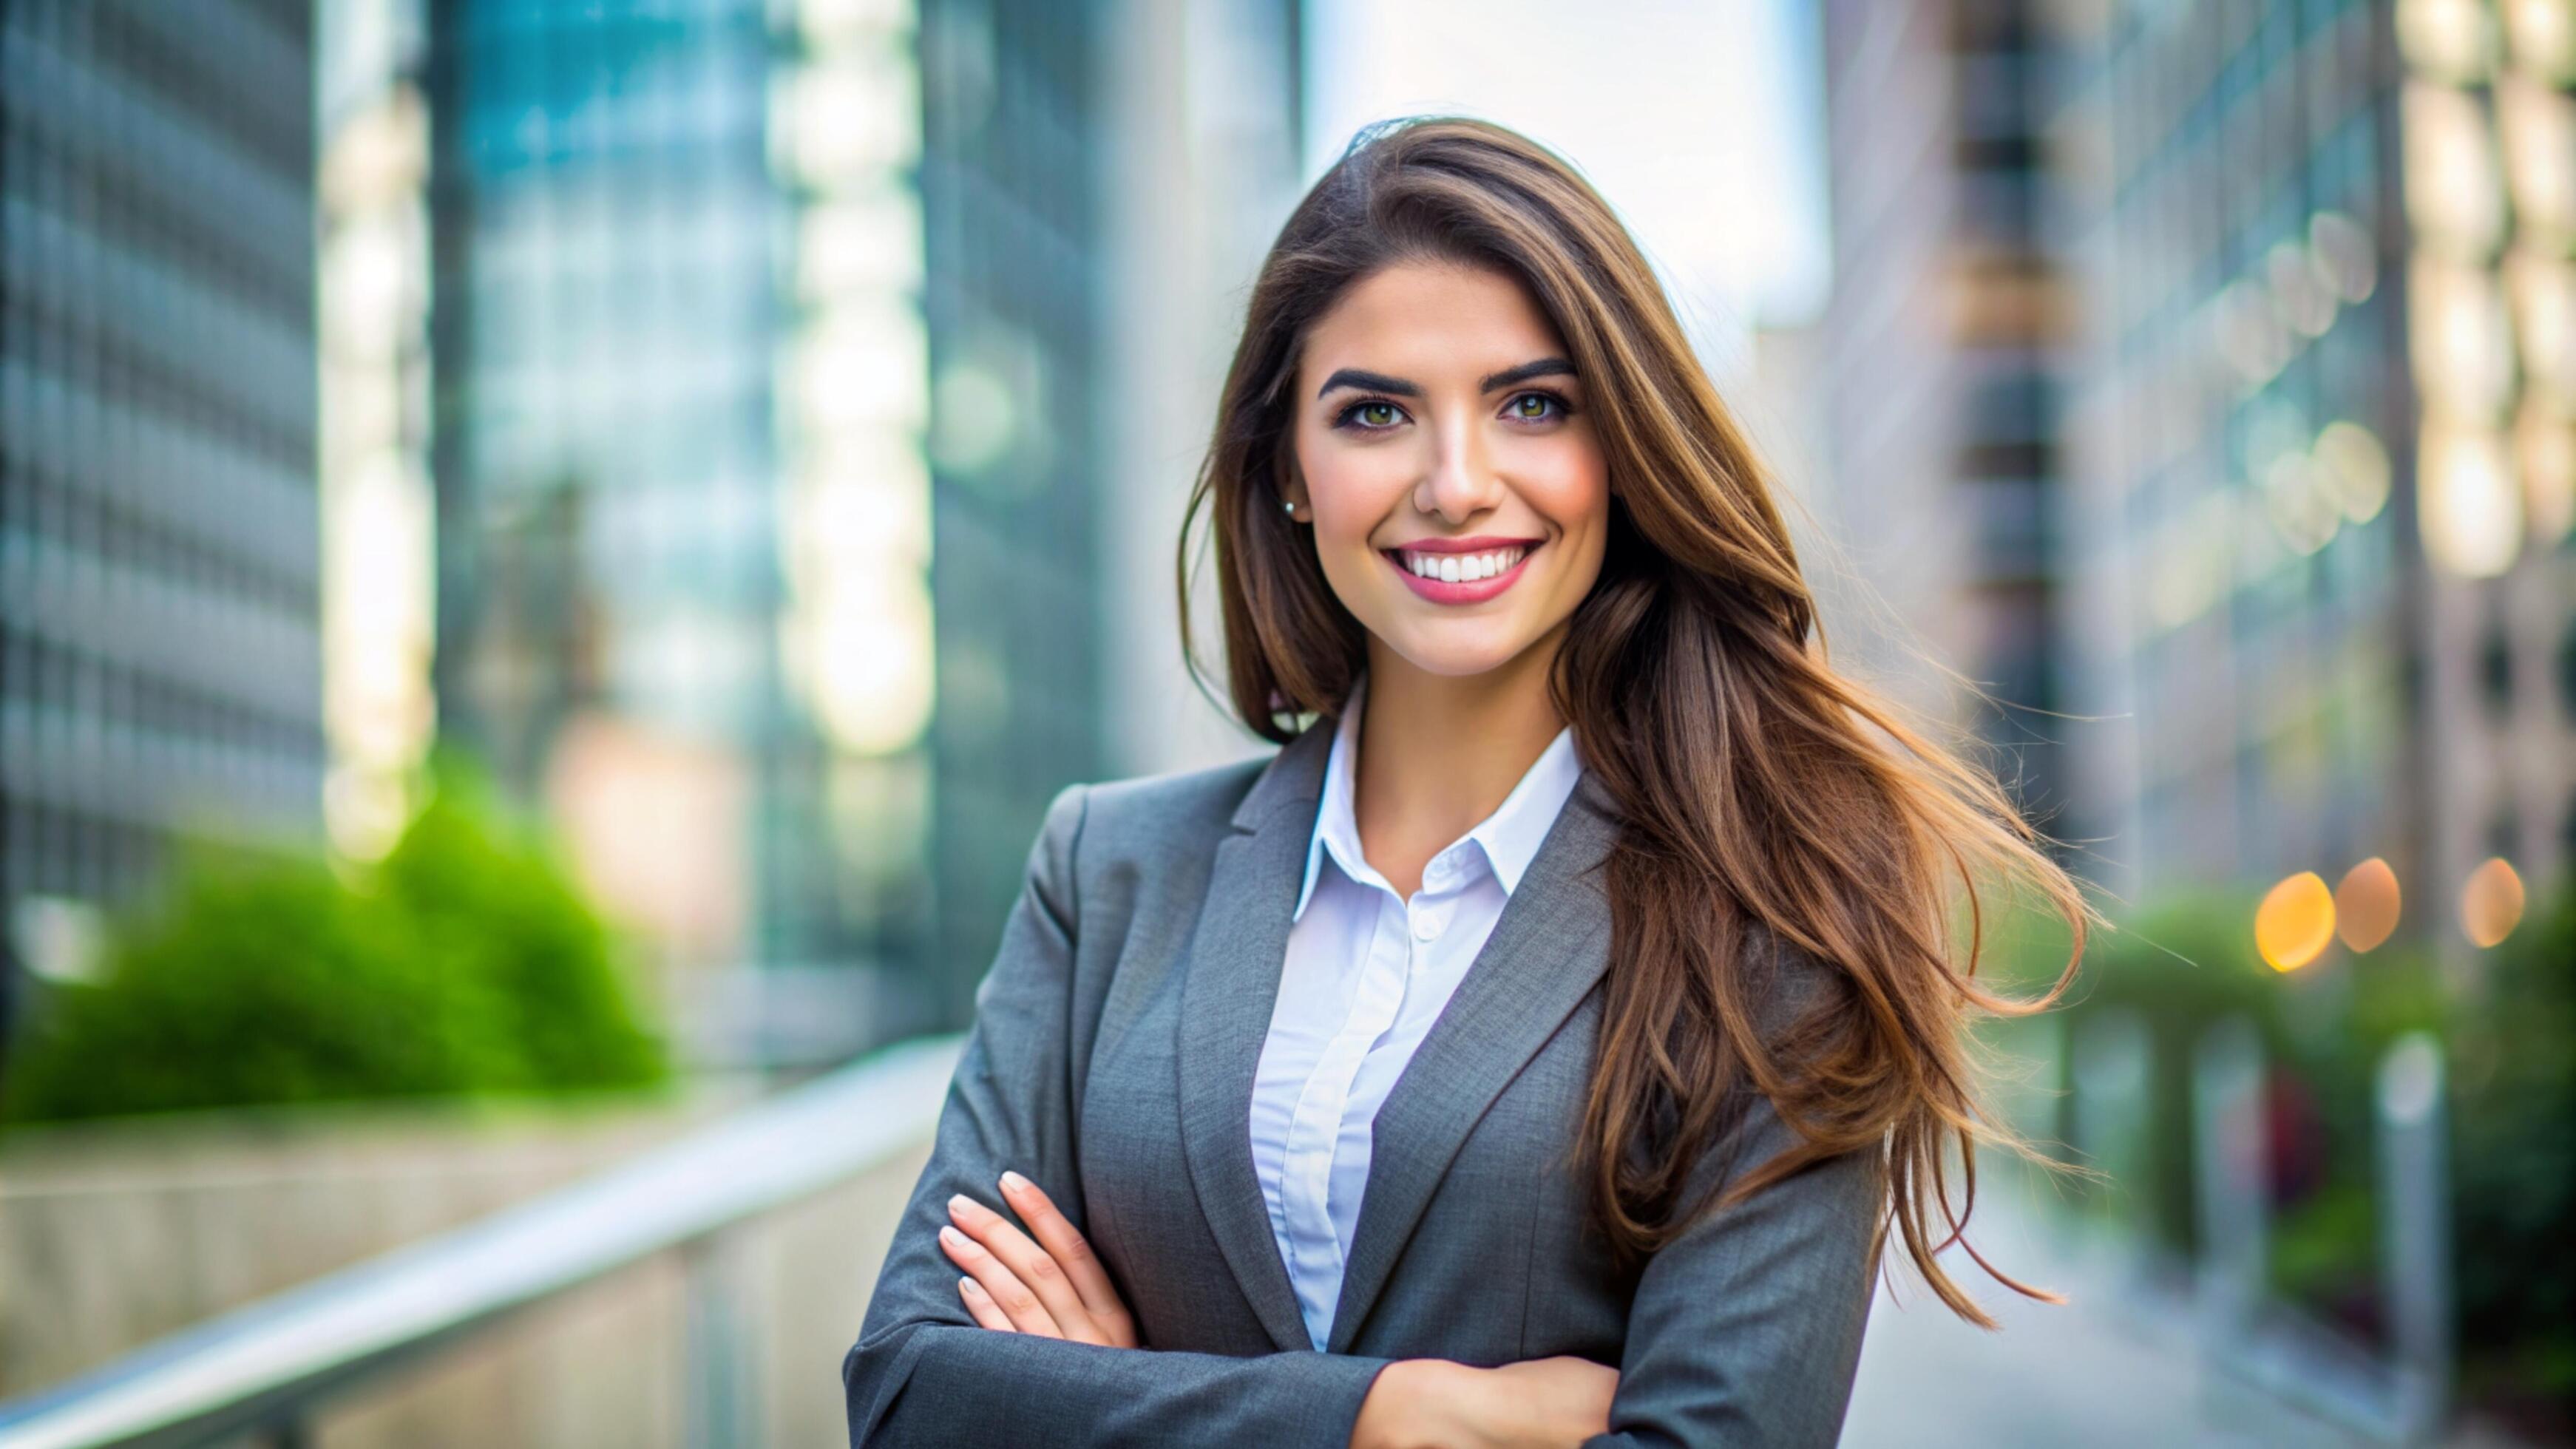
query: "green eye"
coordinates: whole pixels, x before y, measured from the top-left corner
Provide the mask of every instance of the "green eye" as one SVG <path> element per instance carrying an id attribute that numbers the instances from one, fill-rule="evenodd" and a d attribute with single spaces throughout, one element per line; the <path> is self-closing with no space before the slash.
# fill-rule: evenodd
<path id="1" fill-rule="evenodd" d="M 1511 405 L 1514 415 L 1523 420 L 1541 420 L 1549 416 L 1555 400 L 1542 393 L 1525 393 L 1515 398 Z"/>
<path id="2" fill-rule="evenodd" d="M 1392 426 L 1396 419 L 1396 409 L 1390 404 L 1380 402 L 1362 403 L 1355 413 L 1364 424 L 1374 427 Z"/>

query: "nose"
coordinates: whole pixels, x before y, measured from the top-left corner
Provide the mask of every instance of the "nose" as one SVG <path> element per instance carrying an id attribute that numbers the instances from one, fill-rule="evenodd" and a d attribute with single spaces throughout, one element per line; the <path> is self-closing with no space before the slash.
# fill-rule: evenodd
<path id="1" fill-rule="evenodd" d="M 1453 412 L 1430 431 L 1435 444 L 1430 469 L 1415 487 L 1414 502 L 1423 513 L 1439 515 L 1447 524 L 1460 525 L 1499 502 L 1500 482 L 1491 469 L 1482 439 L 1471 418 L 1462 410 Z"/>

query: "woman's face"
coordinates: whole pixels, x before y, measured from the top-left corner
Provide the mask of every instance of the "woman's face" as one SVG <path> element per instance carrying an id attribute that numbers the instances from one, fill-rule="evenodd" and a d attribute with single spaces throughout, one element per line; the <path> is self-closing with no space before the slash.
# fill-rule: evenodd
<path id="1" fill-rule="evenodd" d="M 1510 273 L 1451 263 L 1401 263 L 1354 285 L 1307 333 L 1295 385 L 1295 517 L 1311 522 L 1322 570 L 1339 599 L 1374 637 L 1373 664 L 1388 651 L 1428 673 L 1457 677 L 1491 671 L 1557 634 L 1601 571 L 1610 496 L 1607 465 L 1566 347 L 1527 289 Z"/>

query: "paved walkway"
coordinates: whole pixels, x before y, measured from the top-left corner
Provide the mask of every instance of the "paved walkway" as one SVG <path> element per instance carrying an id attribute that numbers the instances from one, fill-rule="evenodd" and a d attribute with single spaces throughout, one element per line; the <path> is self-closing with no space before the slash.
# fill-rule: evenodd
<path id="1" fill-rule="evenodd" d="M 2030 1300 L 1997 1283 L 1956 1247 L 1942 1256 L 1949 1275 L 2005 1326 L 1992 1333 L 1959 1320 L 1905 1263 L 1881 1279 L 1842 1444 L 1846 1446 L 1901 1446 L 1905 1449 L 2005 1449 L 2009 1446 L 2263 1446 L 2267 1449 L 2358 1445 L 2373 1442 L 2280 1400 L 2210 1363 L 2197 1343 L 2186 1307 L 2140 1287 L 2120 1262 L 2056 1231 L 2006 1171 L 1982 1172 L 1970 1236 L 1986 1259 L 2018 1279 L 2068 1295 L 2064 1307 Z"/>

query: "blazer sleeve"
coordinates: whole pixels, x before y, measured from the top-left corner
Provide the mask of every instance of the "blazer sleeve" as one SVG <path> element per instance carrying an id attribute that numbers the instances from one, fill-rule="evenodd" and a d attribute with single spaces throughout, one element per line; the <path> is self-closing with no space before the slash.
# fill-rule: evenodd
<path id="1" fill-rule="evenodd" d="M 1647 1262 L 1633 1301 L 1608 1433 L 1585 1440 L 1584 1449 L 1645 1449 L 1650 1446 L 1798 1449 L 1836 1444 L 1849 1403 L 1879 1264 L 1872 1251 L 1887 1189 L 1883 1153 L 1873 1146 L 1817 1161 L 1722 1211 L 1704 1215 Z M 1729 1174 L 1758 1166 L 1798 1139 L 1767 1099 L 1757 1094 L 1727 1137 L 1708 1153 L 1709 1170 Z"/>
<path id="2" fill-rule="evenodd" d="M 1069 1033 L 1078 917 L 1073 861 L 1087 811 L 1086 787 L 1076 785 L 1055 796 L 1030 855 L 1024 887 L 1006 926 L 996 960 L 976 993 L 977 1011 L 939 1121 L 932 1154 L 901 1219 L 861 1328 L 841 1367 L 852 1446 L 935 1446 L 995 1442 L 1077 1445 L 1144 1442 L 1269 1444 L 1345 1449 L 1362 1402 L 1386 1359 L 1296 1351 L 1244 1358 L 1198 1352 L 1113 1348 L 981 1327 L 966 1311 L 958 1291 L 959 1272 L 936 1244 L 950 1195 L 963 1192 L 992 1205 L 1000 1172 L 1010 1167 L 1033 1179 L 1087 1233 L 1076 1168 Z"/>

